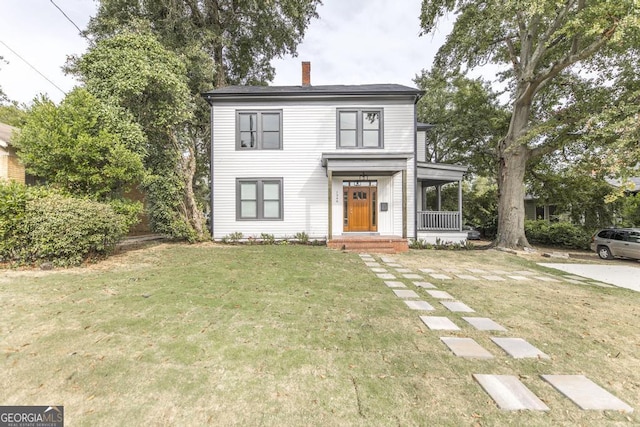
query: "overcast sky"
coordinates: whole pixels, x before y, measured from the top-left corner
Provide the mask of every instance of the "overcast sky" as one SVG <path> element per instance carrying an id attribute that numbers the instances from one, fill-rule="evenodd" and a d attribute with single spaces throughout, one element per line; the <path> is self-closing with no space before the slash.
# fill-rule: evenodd
<path id="1" fill-rule="evenodd" d="M 329 84 L 395 83 L 414 86 L 413 79 L 421 70 L 430 67 L 435 53 L 450 28 L 443 27 L 434 35 L 419 37 L 419 16 L 421 0 L 324 0 L 324 4 L 318 8 L 319 18 L 312 21 L 296 58 L 288 57 L 272 61 L 277 71 L 273 85 L 299 85 L 301 80 L 301 61 L 311 61 L 311 83 L 316 85 Z M 61 69 L 68 55 L 84 53 L 88 43 L 79 35 L 77 30 L 49 0 L 0 0 L 0 54 L 8 63 L 0 63 L 0 85 L 11 100 L 28 103 L 39 93 L 45 93 L 56 102 L 64 97 L 63 91 L 70 91 L 78 82 L 63 73 Z M 96 10 L 96 3 L 91 0 L 53 0 L 82 30 Z M 18 54 L 54 83 L 49 82 L 21 60 Z"/>

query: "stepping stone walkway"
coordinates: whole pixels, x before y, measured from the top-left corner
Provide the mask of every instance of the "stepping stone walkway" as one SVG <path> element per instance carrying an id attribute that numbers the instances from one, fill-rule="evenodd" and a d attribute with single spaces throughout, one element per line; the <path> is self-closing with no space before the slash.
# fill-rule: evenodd
<path id="1" fill-rule="evenodd" d="M 593 382 L 583 375 L 541 375 L 541 377 L 583 410 L 615 410 L 629 413 L 635 411 L 632 407 Z M 473 374 L 474 378 L 496 403 L 501 410 L 525 410 L 548 411 L 548 407 L 515 376 L 505 375 Z M 549 356 L 521 338 L 489 337 L 493 342 L 512 357 L 517 359 L 530 358 L 549 359 Z M 458 357 L 481 359 L 492 359 L 494 356 L 471 338 L 459 337 L 440 337 L 441 341 Z M 481 274 L 483 279 L 493 281 L 504 281 L 503 275 L 518 281 L 561 282 L 554 278 L 546 276 L 536 276 L 534 272 L 526 270 L 510 272 L 495 270 L 488 272 L 481 269 L 466 268 L 472 273 Z M 435 316 L 419 316 L 422 322 L 431 330 L 461 331 L 459 327 L 447 317 Z M 486 317 L 463 317 L 461 318 L 479 331 L 507 331 L 503 326 Z M 359 254 L 360 257 L 380 279 L 395 279 L 395 275 L 388 273 L 370 254 Z M 381 257 L 386 266 L 394 268 L 407 279 L 423 279 L 420 275 L 411 273 L 411 269 L 403 268 L 391 258 Z M 476 312 L 461 301 L 440 301 L 440 303 L 452 312 Z M 426 301 L 418 300 L 404 300 L 405 305 L 413 310 L 434 311 L 434 307 Z M 574 284 L 613 287 L 599 282 L 590 282 L 579 276 L 568 275 L 561 278 L 567 282 Z M 403 299 L 421 297 L 411 289 L 392 289 L 396 296 Z M 425 268 L 419 270 L 435 279 L 450 280 L 450 276 L 438 273 L 433 269 Z M 426 290 L 430 296 L 437 299 L 454 299 L 448 292 L 437 290 Z M 475 276 L 460 273 L 458 269 L 442 269 L 451 273 L 455 273 L 458 278 L 471 281 L 478 280 Z M 406 288 L 405 284 L 399 281 L 387 280 L 384 284 L 390 288 Z M 414 286 L 429 289 L 438 289 L 432 284 L 425 281 L 413 281 Z"/>
<path id="2" fill-rule="evenodd" d="M 412 290 L 393 290 L 397 297 L 402 298 L 420 298 L 418 294 Z"/>
<path id="3" fill-rule="evenodd" d="M 420 281 L 414 281 L 413 283 L 416 287 L 425 288 L 434 289 L 437 287 L 432 284 L 428 282 Z"/>
<path id="4" fill-rule="evenodd" d="M 410 308 L 414 310 L 431 311 L 435 310 L 435 308 L 425 301 L 406 301 L 405 299 L 404 303 Z"/>
<path id="5" fill-rule="evenodd" d="M 478 330 L 485 331 L 506 331 L 506 328 L 505 328 L 499 324 L 488 318 L 480 317 L 462 317 L 462 319 L 469 323 Z"/>
<path id="6" fill-rule="evenodd" d="M 445 291 L 433 290 L 427 290 L 426 292 L 432 297 L 438 299 L 455 299 L 449 293 Z"/>
<path id="7" fill-rule="evenodd" d="M 572 401 L 583 410 L 613 410 L 631 413 L 634 409 L 630 406 L 590 380 L 583 375 L 541 375 L 541 378 L 548 382 L 556 389 Z"/>
<path id="8" fill-rule="evenodd" d="M 525 410 L 548 411 L 548 407 L 519 380 L 516 376 L 508 375 L 497 375 L 473 374 L 474 378 L 496 403 L 499 408 L 505 410 Z"/>
<path id="9" fill-rule="evenodd" d="M 406 285 L 401 282 L 397 281 L 385 281 L 385 283 L 388 287 L 393 288 L 406 288 Z"/>
<path id="10" fill-rule="evenodd" d="M 465 304 L 461 302 L 457 301 L 441 301 L 440 303 L 446 307 L 448 309 L 453 312 L 476 312 Z"/>
<path id="11" fill-rule="evenodd" d="M 466 358 L 488 359 L 492 359 L 493 355 L 486 350 L 471 338 L 447 337 L 440 337 L 441 340 L 456 356 Z"/>
<path id="12" fill-rule="evenodd" d="M 420 318 L 425 325 L 432 330 L 444 330 L 457 331 L 461 329 L 447 317 L 431 316 L 420 316 Z"/>
<path id="13" fill-rule="evenodd" d="M 511 356 L 517 359 L 530 358 L 550 359 L 550 357 L 523 339 L 521 338 L 512 338 L 490 337 L 493 342 L 500 347 Z"/>

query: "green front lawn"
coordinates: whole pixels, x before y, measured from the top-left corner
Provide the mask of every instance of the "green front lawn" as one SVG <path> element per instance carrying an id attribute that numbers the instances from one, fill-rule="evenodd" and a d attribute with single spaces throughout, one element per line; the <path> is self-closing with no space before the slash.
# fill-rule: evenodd
<path id="1" fill-rule="evenodd" d="M 625 290 L 552 283 L 523 284 L 455 281 L 438 286 L 474 308 L 479 316 L 489 317 L 510 329 L 508 336 L 524 338 L 552 356 L 550 361 L 513 360 L 488 341 L 490 334 L 465 327 L 458 314 L 449 313 L 423 291 L 404 281 L 438 309 L 430 314 L 411 311 L 368 269 L 356 254 L 302 246 L 229 246 L 203 245 L 158 245 L 118 255 L 103 263 L 85 268 L 47 272 L 0 271 L 2 375 L 0 381 L 0 405 L 64 404 L 68 425 L 472 425 L 585 425 L 640 422 L 639 415 L 580 410 L 540 380 L 538 374 L 584 374 L 635 407 L 640 400 L 640 294 Z M 515 374 L 552 408 L 549 413 L 501 412 L 470 376 L 474 373 Z M 393 257 L 411 269 L 452 265 L 491 265 L 503 269 L 538 268 L 510 254 L 482 252 L 415 251 Z M 470 336 L 497 356 L 491 361 L 457 359 L 440 341 L 439 336 Z M 448 316 L 464 329 L 454 334 L 428 330 L 419 319 L 420 314 Z"/>

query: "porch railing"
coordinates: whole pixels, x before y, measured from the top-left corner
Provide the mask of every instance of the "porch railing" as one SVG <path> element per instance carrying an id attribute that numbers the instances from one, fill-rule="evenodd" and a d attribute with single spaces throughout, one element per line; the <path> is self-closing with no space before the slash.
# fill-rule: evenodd
<path id="1" fill-rule="evenodd" d="M 459 231 L 461 226 L 460 212 L 455 211 L 418 211 L 417 213 L 418 231 Z"/>

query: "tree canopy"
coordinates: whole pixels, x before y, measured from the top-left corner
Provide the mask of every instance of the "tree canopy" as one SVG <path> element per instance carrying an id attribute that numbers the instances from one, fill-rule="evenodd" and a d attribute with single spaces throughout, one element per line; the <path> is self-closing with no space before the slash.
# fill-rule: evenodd
<path id="1" fill-rule="evenodd" d="M 143 178 L 144 135 L 139 127 L 129 120 L 129 116 L 120 109 L 102 103 L 84 89 L 78 88 L 68 94 L 58 107 L 45 96 L 35 100 L 28 113 L 26 121 L 14 143 L 18 150 L 18 154 L 25 164 L 28 172 L 73 195 L 87 197 L 100 201 L 107 201 L 121 196 L 123 192 Z"/>
<path id="2" fill-rule="evenodd" d="M 590 156 L 601 160 L 600 165 L 612 174 L 624 172 L 624 166 L 635 167 L 640 159 L 638 149 L 640 102 L 639 82 L 636 71 L 640 60 L 640 13 L 635 0 L 423 0 L 420 22 L 425 33 L 432 31 L 442 17 L 451 12 L 457 13 L 454 28 L 437 54 L 436 63 L 439 67 L 468 69 L 490 63 L 500 66 L 511 93 L 509 126 L 497 147 L 499 196 L 497 245 L 511 247 L 528 245 L 524 232 L 524 178 L 527 167 L 532 161 L 576 145 L 584 147 L 583 151 L 575 150 L 577 157 Z"/>

